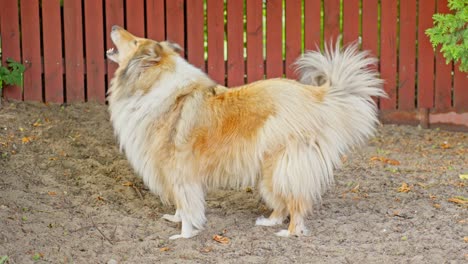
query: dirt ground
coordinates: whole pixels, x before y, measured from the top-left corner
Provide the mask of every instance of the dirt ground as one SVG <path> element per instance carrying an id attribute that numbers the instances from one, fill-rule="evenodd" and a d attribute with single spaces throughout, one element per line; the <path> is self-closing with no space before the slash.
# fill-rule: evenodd
<path id="1" fill-rule="evenodd" d="M 306 221 L 312 235 L 308 237 L 280 238 L 273 233 L 287 227 L 287 222 L 278 227 L 258 227 L 254 225 L 256 217 L 269 213 L 255 189 L 212 191 L 207 198 L 207 227 L 202 233 L 191 239 L 168 240 L 169 236 L 179 232 L 179 225 L 160 219 L 164 213 L 173 213 L 174 208 L 162 205 L 133 172 L 123 155 L 119 153 L 105 105 L 81 104 L 67 106 L 12 102 L 4 102 L 0 116 L 0 262 L 11 263 L 282 263 L 468 263 L 468 181 L 463 179 L 468 172 L 468 134 L 433 129 L 427 130 L 406 126 L 385 125 L 380 128 L 377 136 L 369 141 L 368 145 L 345 157 L 344 167 L 336 172 L 336 184 L 324 197 L 322 203 Z M 214 235 L 224 236 L 226 244 L 213 240 Z"/>

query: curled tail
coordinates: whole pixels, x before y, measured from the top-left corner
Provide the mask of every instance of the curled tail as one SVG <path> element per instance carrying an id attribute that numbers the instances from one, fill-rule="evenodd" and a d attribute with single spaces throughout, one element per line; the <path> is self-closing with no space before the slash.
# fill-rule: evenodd
<path id="1" fill-rule="evenodd" d="M 340 164 L 340 156 L 346 153 L 352 146 L 360 144 L 374 134 L 378 122 L 377 106 L 372 97 L 387 97 L 382 88 L 383 81 L 378 76 L 377 67 L 369 67 L 376 64 L 377 59 L 369 56 L 369 52 L 359 50 L 357 44 L 351 45 L 341 50 L 338 41 L 337 44 L 327 46 L 324 52 L 312 51 L 306 53 L 295 62 L 302 83 L 316 86 L 320 86 L 326 82 L 330 82 L 330 87 L 325 96 L 323 103 L 319 107 L 320 114 L 327 117 L 321 134 L 317 141 L 324 156 L 328 157 L 335 167 Z"/>

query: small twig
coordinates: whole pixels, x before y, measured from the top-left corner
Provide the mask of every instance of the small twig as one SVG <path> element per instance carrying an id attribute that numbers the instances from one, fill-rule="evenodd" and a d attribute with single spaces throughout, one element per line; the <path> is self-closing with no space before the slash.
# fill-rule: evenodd
<path id="1" fill-rule="evenodd" d="M 139 187 L 137 187 L 134 185 L 132 185 L 132 186 L 135 191 L 139 196 L 141 200 L 144 200 L 143 196 L 138 188 Z"/>
<path id="2" fill-rule="evenodd" d="M 111 241 L 108 237 L 107 238 L 104 234 L 97 226 L 92 218 L 93 217 L 90 217 L 91 221 L 93 224 L 93 225 L 104 238 L 112 245 L 114 245 L 113 241 Z"/>

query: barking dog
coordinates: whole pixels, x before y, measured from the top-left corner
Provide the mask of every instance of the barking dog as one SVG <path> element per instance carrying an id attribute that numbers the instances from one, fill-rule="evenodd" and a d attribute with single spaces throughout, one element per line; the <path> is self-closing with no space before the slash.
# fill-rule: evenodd
<path id="1" fill-rule="evenodd" d="M 181 233 L 170 238 L 190 238 L 203 228 L 205 221 L 205 194 L 207 189 L 257 185 L 264 201 L 273 211 L 268 218 L 261 217 L 256 220 L 257 225 L 270 226 L 281 224 L 289 214 L 290 220 L 288 229 L 279 231 L 277 235 L 284 236 L 309 234 L 303 220 L 311 210 L 314 203 L 319 202 L 322 194 L 333 182 L 333 170 L 340 166 L 341 156 L 373 135 L 378 122 L 376 105 L 371 97 L 385 96 L 377 72 L 368 66 L 376 62 L 365 52 L 360 52 L 355 44 L 341 51 L 339 45 L 327 47 L 323 53 L 314 51 L 305 53 L 295 64 L 300 74 L 300 81 L 279 78 L 259 81 L 230 89 L 217 84 L 203 72 L 190 64 L 178 54 L 179 46 L 168 42 L 159 42 L 137 37 L 120 27 L 114 26 L 110 35 L 116 47 L 107 51 L 107 57 L 119 65 L 110 86 L 108 99 L 111 121 L 123 151 L 134 168 L 151 191 L 159 196 L 164 203 L 173 203 L 176 207 L 175 215 L 163 215 L 166 220 L 183 223 Z"/>

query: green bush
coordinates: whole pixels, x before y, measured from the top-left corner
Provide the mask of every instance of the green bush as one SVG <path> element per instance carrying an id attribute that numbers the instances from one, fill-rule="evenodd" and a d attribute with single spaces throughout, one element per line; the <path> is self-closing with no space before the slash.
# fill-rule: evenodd
<path id="1" fill-rule="evenodd" d="M 25 70 L 25 66 L 20 63 L 15 61 L 15 60 L 8 58 L 7 61 L 7 66 L 0 66 L 0 95 L 4 85 L 22 85 L 23 79 L 23 74 Z"/>
<path id="2" fill-rule="evenodd" d="M 440 44 L 441 46 L 440 50 L 448 63 L 452 61 L 456 63 L 460 61 L 460 71 L 468 71 L 468 0 L 448 0 L 448 7 L 454 12 L 451 14 L 433 14 L 434 27 L 426 30 L 426 32 L 435 50 Z"/>

